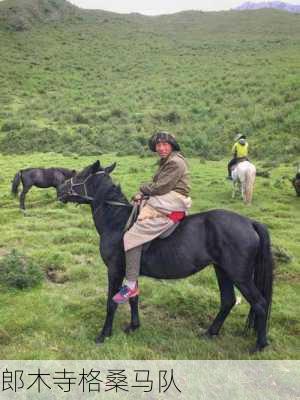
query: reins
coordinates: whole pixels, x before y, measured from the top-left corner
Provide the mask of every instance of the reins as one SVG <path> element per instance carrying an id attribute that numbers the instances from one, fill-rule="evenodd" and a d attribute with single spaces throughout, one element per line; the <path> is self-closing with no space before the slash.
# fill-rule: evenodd
<path id="1" fill-rule="evenodd" d="M 131 205 L 129 204 L 123 203 L 118 201 L 106 200 L 105 203 L 111 205 L 116 206 L 127 207 L 131 207 Z M 94 215 L 96 215 L 98 211 L 99 211 L 102 206 L 102 205 L 98 206 L 93 212 Z"/>
<path id="2" fill-rule="evenodd" d="M 139 205 L 135 203 L 132 207 L 132 212 L 131 212 L 128 220 L 127 221 L 123 230 L 124 233 L 131 227 L 136 220 L 139 213 Z M 129 204 L 124 203 L 116 201 L 112 201 L 108 200 L 104 202 L 109 205 L 127 207 L 131 207 L 131 205 Z M 93 213 L 95 216 L 101 207 L 101 205 L 97 207 Z"/>

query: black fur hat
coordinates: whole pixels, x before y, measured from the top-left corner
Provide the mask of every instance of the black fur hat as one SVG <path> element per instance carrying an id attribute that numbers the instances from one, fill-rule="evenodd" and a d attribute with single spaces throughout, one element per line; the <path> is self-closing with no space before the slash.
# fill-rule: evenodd
<path id="1" fill-rule="evenodd" d="M 162 142 L 166 142 L 170 144 L 172 147 L 174 152 L 175 151 L 180 151 L 180 147 L 176 140 L 174 136 L 168 132 L 164 131 L 160 131 L 156 133 L 149 139 L 148 146 L 149 144 L 149 149 L 154 152 L 156 151 L 155 148 L 157 143 Z"/>
<path id="2" fill-rule="evenodd" d="M 246 135 L 240 133 L 236 135 L 235 140 L 237 141 L 241 139 L 246 139 Z"/>

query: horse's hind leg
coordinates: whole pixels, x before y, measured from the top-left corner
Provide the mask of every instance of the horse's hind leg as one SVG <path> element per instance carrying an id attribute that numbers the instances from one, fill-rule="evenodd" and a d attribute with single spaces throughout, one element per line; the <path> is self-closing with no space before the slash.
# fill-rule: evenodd
<path id="1" fill-rule="evenodd" d="M 256 345 L 253 351 L 260 351 L 269 344 L 266 337 L 267 325 L 266 302 L 265 300 L 255 285 L 253 281 L 245 283 L 240 283 L 234 282 L 251 306 L 251 310 L 255 316 L 254 324 L 254 328 L 257 334 L 257 338 Z"/>
<path id="2" fill-rule="evenodd" d="M 231 279 L 227 276 L 225 272 L 220 269 L 215 265 L 215 270 L 217 278 L 220 291 L 221 303 L 220 309 L 215 319 L 207 331 L 207 336 L 214 336 L 218 334 L 226 318 L 235 304 L 236 300 L 235 296 L 233 283 Z"/>
<path id="3" fill-rule="evenodd" d="M 241 192 L 242 194 L 242 198 L 244 203 L 247 204 L 247 194 L 246 181 L 243 181 L 242 184 Z"/>
<path id="4" fill-rule="evenodd" d="M 237 183 L 233 182 L 232 191 L 232 199 L 234 199 L 236 194 L 236 184 Z"/>

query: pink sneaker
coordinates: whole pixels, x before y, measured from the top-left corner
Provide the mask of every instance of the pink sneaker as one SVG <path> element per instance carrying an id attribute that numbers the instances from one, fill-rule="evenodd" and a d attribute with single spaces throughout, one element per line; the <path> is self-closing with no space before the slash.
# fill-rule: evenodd
<path id="1" fill-rule="evenodd" d="M 113 296 L 113 301 L 116 303 L 121 304 L 127 302 L 129 298 L 135 297 L 135 296 L 139 295 L 139 290 L 137 286 L 136 285 L 134 289 L 129 288 L 127 285 L 123 285 L 117 294 Z"/>

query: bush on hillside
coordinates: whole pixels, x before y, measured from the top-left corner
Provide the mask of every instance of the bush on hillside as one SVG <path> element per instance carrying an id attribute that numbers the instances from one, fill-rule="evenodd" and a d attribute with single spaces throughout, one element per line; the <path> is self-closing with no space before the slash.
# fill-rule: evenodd
<path id="1" fill-rule="evenodd" d="M 8 121 L 4 122 L 1 128 L 1 131 L 4 132 L 9 132 L 11 131 L 20 129 L 22 125 L 21 124 L 20 122 L 14 121 Z"/>
<path id="2" fill-rule="evenodd" d="M 167 122 L 169 122 L 175 124 L 179 123 L 181 120 L 181 118 L 178 112 L 174 111 L 168 113 L 164 116 L 164 120 Z"/>
<path id="3" fill-rule="evenodd" d="M 277 264 L 278 263 L 289 263 L 291 262 L 293 258 L 292 255 L 289 254 L 287 250 L 279 246 L 273 245 L 272 248 L 272 254 Z"/>
<path id="4" fill-rule="evenodd" d="M 13 249 L 10 254 L 4 256 L 0 262 L 0 283 L 10 288 L 15 288 L 19 289 L 30 288 L 34 287 L 41 283 L 43 279 L 43 274 L 38 265 L 37 265 L 31 260 L 15 249 Z"/>

